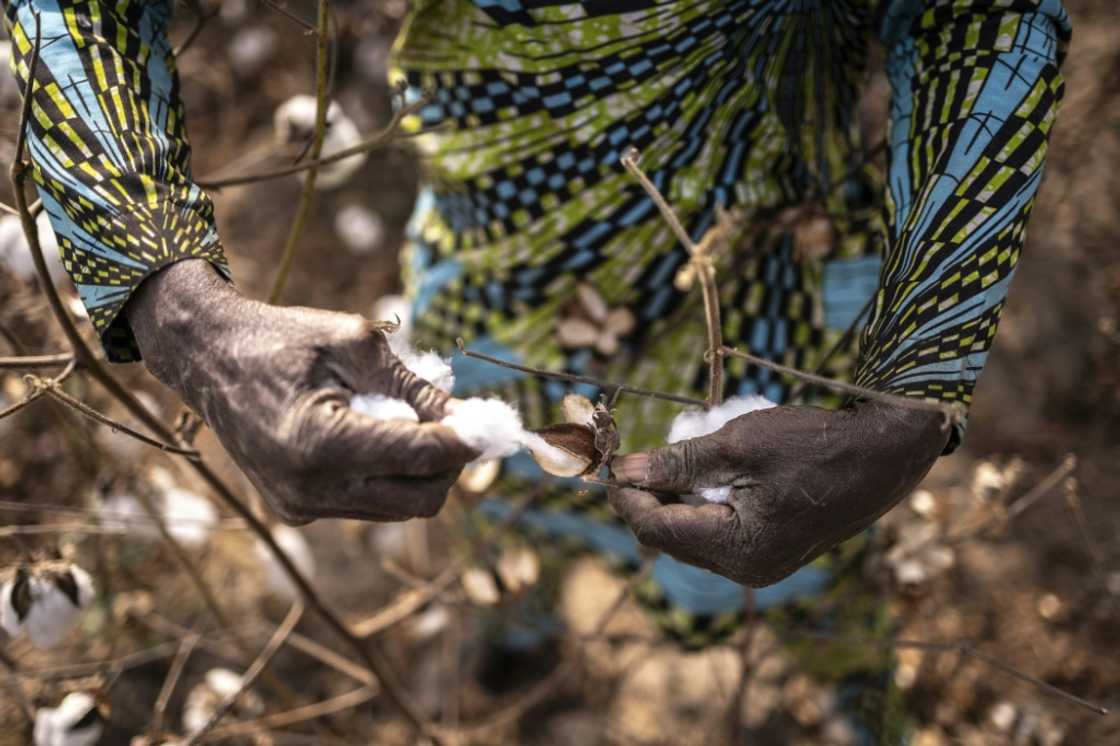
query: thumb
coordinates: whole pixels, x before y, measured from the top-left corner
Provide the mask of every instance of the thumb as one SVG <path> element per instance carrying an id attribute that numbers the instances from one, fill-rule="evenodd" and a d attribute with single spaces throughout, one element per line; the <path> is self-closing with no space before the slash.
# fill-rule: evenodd
<path id="1" fill-rule="evenodd" d="M 649 490 L 676 493 L 694 492 L 696 486 L 711 486 L 716 475 L 726 471 L 726 462 L 715 442 L 709 437 L 690 439 L 649 451 L 626 455 L 615 459 L 612 466 L 612 472 L 616 478 Z"/>

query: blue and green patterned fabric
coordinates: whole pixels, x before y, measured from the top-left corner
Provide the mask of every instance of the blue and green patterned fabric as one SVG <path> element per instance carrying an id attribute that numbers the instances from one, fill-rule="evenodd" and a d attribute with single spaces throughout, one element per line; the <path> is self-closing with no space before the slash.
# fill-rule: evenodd
<path id="1" fill-rule="evenodd" d="M 391 75 L 414 99 L 426 91 L 432 98 L 408 123 L 427 175 L 410 230 L 405 279 L 414 304 L 417 344 L 450 352 L 458 336 L 475 349 L 507 359 L 682 394 L 703 394 L 706 376 L 704 318 L 698 293 L 673 282 L 688 255 L 619 162 L 626 148 L 639 148 L 641 166 L 676 209 L 694 240 L 714 224 L 719 206 L 733 211 L 738 231 L 716 261 L 725 341 L 787 365 L 813 370 L 868 308 L 869 322 L 823 366 L 823 373 L 901 395 L 970 404 L 1023 243 L 1063 85 L 1059 68 L 1071 31 L 1060 0 L 582 0 L 417 0 L 395 45 Z M 28 143 L 37 185 L 71 274 L 113 361 L 137 360 L 138 352 L 120 310 L 146 275 L 184 257 L 205 257 L 227 273 L 208 197 L 191 180 L 184 118 L 166 31 L 170 2 L 17 0 L 8 6 L 16 78 L 26 84 L 37 9 L 43 24 Z M 742 590 L 725 579 L 663 558 L 643 595 L 669 633 L 698 645 L 697 629 L 729 631 L 742 608 Z M 611 515 L 603 496 L 560 484 L 525 519 L 535 530 L 633 562 L 637 545 Z M 517 402 L 531 424 L 548 422 L 567 387 L 457 357 L 458 394 L 494 391 Z M 887 172 L 863 163 L 858 104 L 874 42 L 883 44 L 891 91 Z M 616 414 L 628 450 L 661 443 L 677 407 L 668 402 L 623 397 Z M 739 360 L 729 360 L 727 393 L 758 393 L 785 403 L 796 382 Z M 764 606 L 812 595 L 835 579 L 834 558 L 825 558 L 760 596 Z M 486 511 L 503 513 L 503 496 L 541 479 L 529 466 L 513 461 Z M 807 204 L 829 229 L 808 241 L 787 217 Z"/>

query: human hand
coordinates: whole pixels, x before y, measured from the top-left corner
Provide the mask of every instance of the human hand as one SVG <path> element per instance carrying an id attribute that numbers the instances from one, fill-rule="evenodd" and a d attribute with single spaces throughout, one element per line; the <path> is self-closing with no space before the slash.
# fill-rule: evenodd
<path id="1" fill-rule="evenodd" d="M 389 521 L 432 516 L 439 510 L 463 465 L 477 455 L 440 423 L 449 396 L 411 373 L 391 352 L 384 334 L 372 323 L 358 316 L 307 308 L 272 306 L 244 298 L 203 260 L 186 260 L 167 267 L 145 280 L 125 310 L 149 371 L 180 395 L 213 430 L 222 444 L 282 521 L 301 524 L 324 516 Z M 422 421 L 375 420 L 348 408 L 354 393 L 383 395 L 408 401 Z"/>
<path id="2" fill-rule="evenodd" d="M 786 406 L 756 411 L 736 418 L 715 433 L 646 452 L 616 458 L 612 467 L 615 478 L 635 486 L 612 488 L 609 502 L 644 545 L 659 549 L 684 562 L 702 567 L 748 586 L 759 587 L 777 582 L 830 548 L 867 527 L 915 488 L 941 453 L 948 439 L 939 413 L 863 401 L 848 410 L 832 411 L 812 407 Z M 727 504 L 677 500 L 701 488 L 732 486 Z"/>

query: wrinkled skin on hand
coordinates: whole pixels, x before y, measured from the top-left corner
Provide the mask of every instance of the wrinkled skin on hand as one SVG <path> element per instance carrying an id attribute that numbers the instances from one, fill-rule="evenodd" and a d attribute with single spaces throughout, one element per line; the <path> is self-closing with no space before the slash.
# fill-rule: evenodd
<path id="1" fill-rule="evenodd" d="M 611 489 L 611 505 L 644 544 L 748 586 L 759 587 L 775 583 L 835 545 L 867 527 L 916 487 L 943 450 L 949 437 L 941 414 L 863 401 L 843 411 L 787 406 L 753 412 L 735 419 L 711 435 L 616 459 L 612 468 L 616 478 L 635 487 Z M 706 503 L 702 500 L 681 497 L 704 487 L 734 486 L 727 504 Z"/>
<path id="2" fill-rule="evenodd" d="M 200 415 L 282 521 L 302 524 L 317 518 L 341 517 L 386 521 L 432 516 L 440 509 L 462 466 L 477 454 L 439 423 L 449 396 L 409 372 L 393 354 L 378 326 L 358 316 L 306 308 L 272 306 L 245 298 L 222 280 L 204 260 L 186 260 L 169 266 L 147 279 L 125 309 L 148 369 Z M 348 409 L 353 393 L 378 394 L 407 400 L 418 413 L 421 423 L 376 420 Z"/>

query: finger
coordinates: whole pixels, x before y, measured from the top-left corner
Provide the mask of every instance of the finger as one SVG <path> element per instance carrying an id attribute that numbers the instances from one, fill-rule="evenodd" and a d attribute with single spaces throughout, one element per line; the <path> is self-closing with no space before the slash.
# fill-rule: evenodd
<path id="1" fill-rule="evenodd" d="M 725 505 L 710 504 L 695 506 L 676 503 L 664 505 L 652 494 L 637 489 L 622 488 L 612 490 L 609 497 L 612 506 L 631 529 L 641 544 L 666 552 L 683 561 L 709 568 L 714 568 L 725 552 L 724 545 L 733 528 L 735 519 L 733 510 Z"/>
<path id="2" fill-rule="evenodd" d="M 615 459 L 612 465 L 612 472 L 618 479 L 640 486 L 644 489 L 681 494 L 694 491 L 697 486 L 711 486 L 729 481 L 732 477 L 729 473 L 729 462 L 736 460 L 723 448 L 721 436 L 712 435 L 683 441 L 660 448 L 628 455 Z"/>
<path id="3" fill-rule="evenodd" d="M 435 423 L 415 423 L 402 420 L 382 420 L 371 418 L 354 411 L 334 400 L 327 398 L 319 403 L 300 437 L 310 445 L 307 458 L 312 468 L 325 468 L 336 472 L 366 476 L 401 476 L 418 477 L 433 476 L 459 468 L 477 457 L 477 453 L 461 441 L 451 429 Z"/>
<path id="4" fill-rule="evenodd" d="M 446 405 L 450 398 L 448 394 L 411 372 L 395 355 L 389 364 L 388 390 L 386 394 L 391 397 L 402 399 L 410 404 L 419 416 L 422 422 L 437 422 L 445 416 Z"/>

